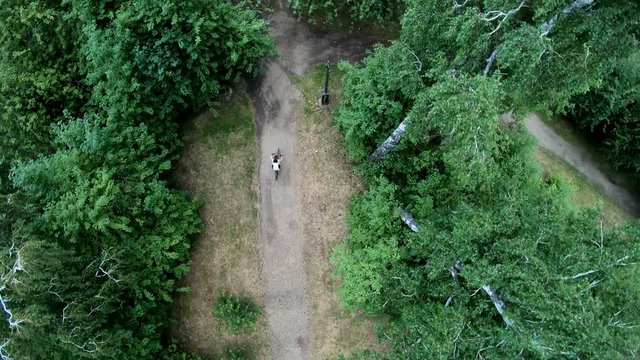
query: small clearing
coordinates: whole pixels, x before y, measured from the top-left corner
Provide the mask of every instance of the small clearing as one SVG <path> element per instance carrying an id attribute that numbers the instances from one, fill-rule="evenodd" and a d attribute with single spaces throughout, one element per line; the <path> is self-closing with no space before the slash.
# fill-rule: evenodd
<path id="1" fill-rule="evenodd" d="M 572 166 L 582 174 L 597 188 L 607 197 L 613 201 L 621 208 L 633 216 L 636 217 L 640 216 L 640 209 L 638 197 L 627 189 L 613 182 L 607 174 L 600 169 L 595 162 L 585 150 L 567 141 L 558 135 L 555 131 L 545 124 L 539 116 L 535 114 L 529 114 L 524 121 L 525 125 L 531 134 L 537 139 L 540 146 L 562 159 Z"/>
<path id="2" fill-rule="evenodd" d="M 212 313 L 214 303 L 221 291 L 226 291 L 232 295 L 251 298 L 257 304 L 264 305 L 264 280 L 261 249 L 258 232 L 255 130 L 249 101 L 244 84 L 239 84 L 229 99 L 221 101 L 218 116 L 214 116 L 207 110 L 185 125 L 184 136 L 185 147 L 176 165 L 175 172 L 179 183 L 194 198 L 203 203 L 200 214 L 205 226 L 204 232 L 198 236 L 191 254 L 192 264 L 189 274 L 181 281 L 180 286 L 190 288 L 189 292 L 180 293 L 176 296 L 173 314 L 174 323 L 170 332 L 186 349 L 210 358 L 228 350 L 243 351 L 261 358 L 268 358 L 269 346 L 266 316 L 262 317 L 254 334 L 226 335 Z"/>
<path id="3" fill-rule="evenodd" d="M 339 81 L 343 74 L 335 66 L 331 68 L 330 95 L 330 107 L 325 107 L 318 104 L 318 85 L 324 81 L 325 66 L 316 66 L 308 71 L 303 78 L 296 82 L 301 88 L 303 95 L 302 105 L 303 109 L 298 125 L 298 144 L 296 152 L 300 167 L 298 182 L 305 185 L 302 189 L 302 200 L 303 230 L 306 243 L 304 254 L 306 264 L 307 290 L 309 297 L 312 355 L 312 359 L 322 359 L 333 358 L 341 354 L 346 355 L 359 350 L 372 349 L 384 352 L 384 348 L 377 340 L 373 329 L 374 321 L 363 316 L 353 316 L 339 305 L 339 280 L 331 275 L 332 267 L 330 259 L 334 246 L 346 236 L 347 230 L 345 219 L 348 199 L 354 194 L 363 190 L 361 183 L 350 167 L 346 151 L 341 142 L 341 137 L 333 123 L 333 112 L 339 102 L 341 86 Z"/>

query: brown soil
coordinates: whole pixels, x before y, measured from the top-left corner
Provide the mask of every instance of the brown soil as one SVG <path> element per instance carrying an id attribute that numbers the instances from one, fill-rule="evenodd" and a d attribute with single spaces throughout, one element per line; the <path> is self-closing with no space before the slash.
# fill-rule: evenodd
<path id="1" fill-rule="evenodd" d="M 331 275 L 332 267 L 329 259 L 335 245 L 345 237 L 347 233 L 345 218 L 347 211 L 347 200 L 355 193 L 363 190 L 362 185 L 349 166 L 345 149 L 341 144 L 341 137 L 332 122 L 332 111 L 339 100 L 338 74 L 333 71 L 335 86 L 330 87 L 331 105 L 328 109 L 319 105 L 312 76 L 306 75 L 304 79 L 305 97 L 303 101 L 304 115 L 300 119 L 298 127 L 298 145 L 296 151 L 301 170 L 297 174 L 299 183 L 306 184 L 302 190 L 302 207 L 304 235 L 306 243 L 305 250 L 306 273 L 311 319 L 312 358 L 317 359 L 335 358 L 339 354 L 347 355 L 357 350 L 372 349 L 385 351 L 374 335 L 373 320 L 360 316 L 353 316 L 340 307 L 338 294 L 339 280 Z M 317 74 L 324 69 L 314 69 Z"/>
<path id="2" fill-rule="evenodd" d="M 307 186 L 298 175 L 303 169 L 296 150 L 298 145 L 297 126 L 301 94 L 287 76 L 292 73 L 302 75 L 309 66 L 324 61 L 329 57 L 331 61 L 359 59 L 364 56 L 364 51 L 374 43 L 376 39 L 365 39 L 353 34 L 338 34 L 314 32 L 301 23 L 287 10 L 283 1 L 279 1 L 277 8 L 269 19 L 271 32 L 278 49 L 279 57 L 267 60 L 265 75 L 255 81 L 252 93 L 259 147 L 260 217 L 266 286 L 265 291 L 265 304 L 268 317 L 271 337 L 271 359 L 310 359 L 311 353 L 309 323 L 309 296 L 305 291 L 305 250 L 308 246 L 303 230 L 302 203 L 301 188 Z M 276 182 L 269 161 L 269 155 L 279 148 L 285 156 L 280 177 Z"/>
<path id="3" fill-rule="evenodd" d="M 208 128 L 216 121 L 208 111 L 193 120 L 185 138 L 186 145 L 178 161 L 175 172 L 179 183 L 193 197 L 204 203 L 200 211 L 205 227 L 204 232 L 198 236 L 191 254 L 192 263 L 190 271 L 179 286 L 189 287 L 190 291 L 176 295 L 173 317 L 176 321 L 170 332 L 184 347 L 199 354 L 211 357 L 228 349 L 244 348 L 254 352 L 260 358 L 267 358 L 269 351 L 268 343 L 267 320 L 263 316 L 255 333 L 236 336 L 225 335 L 225 330 L 212 315 L 213 305 L 219 293 L 224 290 L 233 295 L 251 298 L 261 305 L 265 304 L 263 288 L 255 285 L 263 283 L 262 257 L 257 228 L 258 224 L 256 204 L 257 181 L 255 171 L 255 141 L 251 127 L 221 135 L 207 135 Z M 234 96 L 247 96 L 241 88 Z"/>

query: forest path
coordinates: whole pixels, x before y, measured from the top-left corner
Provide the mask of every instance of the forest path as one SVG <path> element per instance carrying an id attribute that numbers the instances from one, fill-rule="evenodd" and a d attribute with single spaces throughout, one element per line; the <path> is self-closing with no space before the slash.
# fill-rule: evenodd
<path id="1" fill-rule="evenodd" d="M 303 184 L 298 184 L 296 173 L 299 169 L 296 159 L 296 124 L 302 94 L 290 80 L 289 74 L 301 76 L 309 66 L 324 62 L 328 58 L 333 62 L 340 60 L 356 60 L 362 58 L 366 49 L 371 47 L 375 39 L 349 34 L 315 32 L 299 21 L 288 11 L 284 2 L 280 0 L 274 13 L 269 17 L 271 34 L 275 41 L 280 56 L 266 60 L 264 75 L 252 83 L 251 95 L 257 132 L 259 152 L 260 222 L 265 274 L 265 305 L 270 327 L 272 359 L 310 359 L 308 304 L 305 292 L 305 271 L 304 254 L 305 240 L 303 233 L 300 188 Z M 279 178 L 276 182 L 270 164 L 270 155 L 279 148 L 284 157 Z M 320 92 L 322 84 L 317 84 Z"/>
<path id="2" fill-rule="evenodd" d="M 605 196 L 611 199 L 623 209 L 635 217 L 640 216 L 640 200 L 631 192 L 625 188 L 615 183 L 600 169 L 589 155 L 581 148 L 568 142 L 557 134 L 555 131 L 545 124 L 539 116 L 535 114 L 529 114 L 524 121 L 525 125 L 530 133 L 537 139 L 540 146 L 550 151 L 564 160 L 575 168 L 581 173 L 593 184 L 603 192 Z"/>

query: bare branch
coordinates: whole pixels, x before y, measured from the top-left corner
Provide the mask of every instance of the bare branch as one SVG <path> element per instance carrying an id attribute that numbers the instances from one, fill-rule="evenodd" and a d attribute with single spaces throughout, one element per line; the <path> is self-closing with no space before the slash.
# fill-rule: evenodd
<path id="1" fill-rule="evenodd" d="M 101 304 L 94 308 L 93 306 L 87 316 L 91 316 L 95 311 L 99 310 L 102 306 L 103 304 L 104 306 L 104 300 Z"/>
<path id="2" fill-rule="evenodd" d="M 462 4 L 458 3 L 457 0 L 454 0 L 453 3 L 453 5 L 454 9 L 458 9 L 463 7 L 467 4 L 469 0 L 465 0 Z"/>
<path id="3" fill-rule="evenodd" d="M 599 284 L 602 280 L 603 279 L 599 279 L 591 282 L 587 288 L 579 292 L 579 294 L 581 294 L 590 290 Z"/>
<path id="4" fill-rule="evenodd" d="M 574 280 L 594 273 L 598 271 L 599 270 L 588 270 L 590 271 L 583 272 L 570 277 L 564 277 L 561 279 L 566 280 Z"/>
<path id="5" fill-rule="evenodd" d="M 77 336 L 75 333 L 80 327 L 76 326 L 69 332 L 68 338 L 60 341 L 65 344 L 70 344 L 79 349 L 87 353 L 93 353 L 99 351 L 99 347 L 95 341 L 86 341 L 81 345 L 79 345 L 72 340 L 73 338 Z"/>
<path id="6" fill-rule="evenodd" d="M 407 50 L 413 55 L 415 59 L 412 63 L 416 68 L 417 71 L 420 72 L 422 68 L 422 63 L 418 57 L 412 50 L 407 47 Z"/>
<path id="7" fill-rule="evenodd" d="M 81 345 L 79 345 L 74 342 L 70 339 L 67 340 L 63 340 L 61 341 L 65 344 L 70 344 L 83 351 L 87 353 L 93 353 L 98 351 L 99 350 L 98 346 L 95 341 L 92 341 L 86 342 Z"/>
<path id="8" fill-rule="evenodd" d="M 494 10 L 486 12 L 480 19 L 487 22 L 492 22 L 496 20 L 501 19 L 497 26 L 494 30 L 488 34 L 491 35 L 498 31 L 504 22 L 511 16 L 520 10 L 524 6 L 525 0 L 523 0 L 517 8 L 509 10 L 510 11 L 505 12 L 498 10 Z"/>
<path id="9" fill-rule="evenodd" d="M 471 297 L 475 296 L 481 289 L 482 291 L 482 288 L 479 288 L 475 290 L 470 296 Z"/>
<path id="10" fill-rule="evenodd" d="M 603 235 L 603 231 L 604 215 L 602 214 L 601 213 L 599 221 L 600 225 L 600 242 L 599 247 L 602 255 L 604 243 Z"/>
<path id="11" fill-rule="evenodd" d="M 463 265 L 459 260 L 456 260 L 453 266 L 448 269 L 452 276 L 454 280 L 454 281 L 458 282 L 458 277 L 462 269 Z"/>
<path id="12" fill-rule="evenodd" d="M 50 279 L 49 286 L 47 290 L 47 293 L 51 294 L 56 295 L 61 302 L 65 301 L 64 300 L 56 291 L 52 291 L 53 287 L 58 286 L 52 282 L 58 278 L 56 278 L 55 277 Z"/>
<path id="13" fill-rule="evenodd" d="M 10 339 L 8 339 L 1 345 L 0 346 L 0 359 L 3 360 L 13 360 L 9 355 L 4 353 L 4 348 L 10 341 Z"/>
<path id="14" fill-rule="evenodd" d="M 615 318 L 623 311 L 621 310 L 617 312 L 609 319 L 608 326 L 613 327 L 624 328 L 628 329 L 637 327 L 639 325 L 635 325 L 627 323 Z"/>
<path id="15" fill-rule="evenodd" d="M 66 317 L 65 313 L 68 308 L 73 304 L 75 304 L 75 301 L 71 301 L 73 302 L 67 304 L 63 309 L 62 314 L 62 323 L 64 324 Z"/>
<path id="16" fill-rule="evenodd" d="M 102 254 L 101 261 L 95 274 L 96 277 L 102 277 L 106 276 L 117 284 L 122 280 L 114 278 L 111 274 L 118 266 L 117 264 L 113 266 L 107 270 L 105 270 L 107 263 L 112 260 L 108 253 L 111 249 L 107 250 L 102 250 Z"/>
<path id="17" fill-rule="evenodd" d="M 9 323 L 9 328 L 14 329 L 19 328 L 20 324 L 25 321 L 23 320 L 14 320 L 14 316 L 11 310 L 7 306 L 8 301 L 9 303 L 9 299 L 4 299 L 1 292 L 5 289 L 5 288 L 4 284 L 0 289 L 0 304 L 3 310 L 8 316 L 7 322 Z"/>
<path id="18" fill-rule="evenodd" d="M 616 266 L 621 266 L 634 265 L 637 263 L 629 263 L 625 262 L 631 258 L 627 255 L 617 260 L 616 261 L 615 263 L 607 266 L 607 268 L 613 267 Z"/>

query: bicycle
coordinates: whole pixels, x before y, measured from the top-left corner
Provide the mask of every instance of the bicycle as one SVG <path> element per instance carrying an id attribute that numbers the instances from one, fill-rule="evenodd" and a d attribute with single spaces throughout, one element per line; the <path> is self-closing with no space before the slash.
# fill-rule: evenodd
<path id="1" fill-rule="evenodd" d="M 275 180 L 277 181 L 279 173 L 281 169 L 281 162 L 284 158 L 284 156 L 280 153 L 280 149 L 278 148 L 276 153 L 272 153 L 271 156 L 272 163 L 271 164 L 273 169 L 275 173 Z"/>

